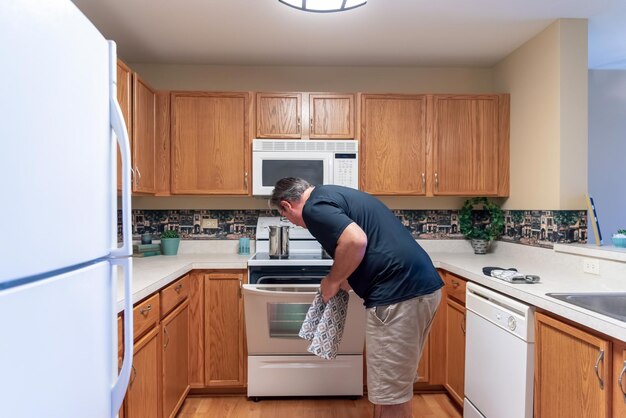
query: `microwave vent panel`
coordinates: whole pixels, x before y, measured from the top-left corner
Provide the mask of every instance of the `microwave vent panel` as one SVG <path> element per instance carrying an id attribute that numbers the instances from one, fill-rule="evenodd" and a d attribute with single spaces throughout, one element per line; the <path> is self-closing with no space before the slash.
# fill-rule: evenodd
<path id="1" fill-rule="evenodd" d="M 289 140 L 253 140 L 253 151 L 278 152 L 323 152 L 327 151 L 331 152 L 358 153 L 358 142 L 354 140 L 335 141 L 319 140 L 297 140 L 293 141 Z"/>

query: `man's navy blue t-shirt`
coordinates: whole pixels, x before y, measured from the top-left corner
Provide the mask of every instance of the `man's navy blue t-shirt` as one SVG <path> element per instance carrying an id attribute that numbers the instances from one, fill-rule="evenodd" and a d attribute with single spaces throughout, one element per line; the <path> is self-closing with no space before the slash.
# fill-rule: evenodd
<path id="1" fill-rule="evenodd" d="M 443 283 L 430 258 L 414 239 L 406 228 L 382 202 L 370 195 L 351 188 L 329 185 L 321 185 L 314 188 L 304 206 L 302 214 L 307 228 L 333 258 L 338 239 L 348 225 L 354 222 L 366 233 L 368 241 L 364 257 L 361 263 L 347 280 L 357 295 L 364 299 L 366 308 L 387 305 L 431 293 L 442 287 Z"/>

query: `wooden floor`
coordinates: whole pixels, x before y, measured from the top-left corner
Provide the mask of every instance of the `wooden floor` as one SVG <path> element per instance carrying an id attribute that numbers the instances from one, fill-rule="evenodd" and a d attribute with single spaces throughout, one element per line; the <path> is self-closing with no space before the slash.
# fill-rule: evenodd
<path id="1" fill-rule="evenodd" d="M 329 398 L 301 399 L 265 399 L 255 403 L 244 396 L 212 396 L 210 397 L 187 397 L 179 413 L 176 418 L 312 418 L 371 418 L 373 414 L 373 407 L 366 397 L 356 400 Z M 446 394 L 426 394 L 422 395 L 415 395 L 413 399 L 413 418 L 433 417 L 440 418 L 448 417 L 453 418 L 461 418 L 461 414 L 454 406 Z"/>

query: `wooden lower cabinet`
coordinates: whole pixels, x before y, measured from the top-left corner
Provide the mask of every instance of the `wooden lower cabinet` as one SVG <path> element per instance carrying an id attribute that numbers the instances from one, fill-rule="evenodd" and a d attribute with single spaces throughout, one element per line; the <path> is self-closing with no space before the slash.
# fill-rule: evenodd
<path id="1" fill-rule="evenodd" d="M 189 390 L 188 363 L 189 339 L 189 301 L 185 300 L 182 304 L 161 320 L 162 336 L 162 404 L 163 412 L 162 417 L 167 418 L 174 417 L 182 404 Z"/>
<path id="2" fill-rule="evenodd" d="M 465 318 L 466 310 L 465 306 L 447 297 L 446 302 L 446 367 L 445 386 L 451 396 L 459 405 L 463 405 L 464 391 L 465 346 Z"/>
<path id="3" fill-rule="evenodd" d="M 134 350 L 133 366 L 131 371 L 131 375 L 125 401 L 126 405 L 126 418 L 151 418 L 160 417 L 159 388 L 160 381 L 159 376 L 160 353 L 159 344 L 159 327 L 156 327 L 140 340 L 135 343 Z"/>
<path id="4" fill-rule="evenodd" d="M 612 400 L 613 398 L 612 407 L 613 417 L 626 417 L 626 342 L 616 341 L 613 345 L 613 366 L 612 381 L 613 385 Z"/>
<path id="5" fill-rule="evenodd" d="M 243 313 L 243 303 L 241 289 L 245 276 L 244 272 L 207 273 L 204 277 L 204 350 L 205 354 L 204 363 L 204 383 L 206 387 L 245 387 L 246 355 L 245 349 Z"/>
<path id="6" fill-rule="evenodd" d="M 535 313 L 535 383 L 534 406 L 535 418 L 571 417 L 600 418 L 612 417 L 609 404 L 611 383 L 610 378 L 611 349 L 610 342 L 556 319 L 541 313 Z"/>

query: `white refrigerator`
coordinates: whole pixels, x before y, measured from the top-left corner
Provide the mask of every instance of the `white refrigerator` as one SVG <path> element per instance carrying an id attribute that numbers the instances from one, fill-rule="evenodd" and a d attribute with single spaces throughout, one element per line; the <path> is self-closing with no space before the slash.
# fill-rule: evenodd
<path id="1" fill-rule="evenodd" d="M 124 359 L 118 371 L 117 347 L 116 294 L 118 264 L 124 271 L 126 312 L 131 313 L 130 285 L 132 278 L 130 220 L 130 150 L 126 129 L 116 97 L 116 45 L 106 40 L 70 0 L 1 0 L 0 8 L 0 219 L 2 223 L 0 243 L 0 417 L 101 418 L 116 416 L 128 384 L 132 360 L 132 332 L 125 332 Z M 123 246 L 118 248 L 117 227 L 116 154 L 118 144 L 122 154 L 124 190 L 122 194 Z M 125 315 L 125 330 L 132 330 L 132 314 Z"/>

